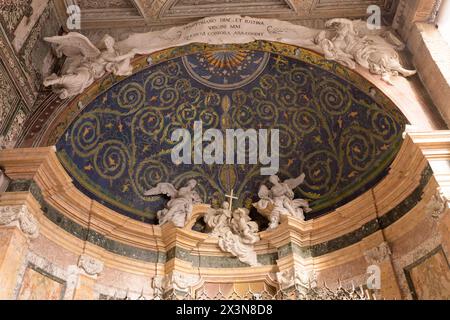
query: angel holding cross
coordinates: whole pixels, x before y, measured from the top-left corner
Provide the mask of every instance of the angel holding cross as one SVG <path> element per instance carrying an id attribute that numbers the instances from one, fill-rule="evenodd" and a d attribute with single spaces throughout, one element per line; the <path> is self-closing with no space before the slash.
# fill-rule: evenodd
<path id="1" fill-rule="evenodd" d="M 204 217 L 204 221 L 210 230 L 210 235 L 218 238 L 218 245 L 222 251 L 230 253 L 242 262 L 251 266 L 258 266 L 259 264 L 253 245 L 261 239 L 258 233 L 258 224 L 249 218 L 249 210 L 244 208 L 240 208 L 233 210 L 232 203 L 233 199 L 237 200 L 238 198 L 233 196 L 233 190 L 230 195 L 225 195 L 231 202 L 224 202 L 221 209 L 210 208 Z"/>

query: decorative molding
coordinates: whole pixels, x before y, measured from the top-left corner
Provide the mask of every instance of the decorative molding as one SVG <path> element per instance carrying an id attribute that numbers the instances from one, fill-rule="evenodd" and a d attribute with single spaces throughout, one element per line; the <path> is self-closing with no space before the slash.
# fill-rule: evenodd
<path id="1" fill-rule="evenodd" d="M 174 247 L 166 252 L 159 252 L 125 244 L 109 238 L 93 230 L 88 231 L 85 227 L 70 219 L 46 202 L 40 189 L 34 181 L 21 181 L 17 180 L 10 183 L 8 192 L 22 192 L 27 191 L 31 192 L 41 205 L 43 210 L 44 216 L 56 225 L 72 235 L 82 240 L 86 240 L 110 252 L 138 260 L 154 263 L 164 263 L 176 258 L 191 263 L 194 267 L 217 268 L 241 268 L 247 266 L 236 259 L 229 257 L 205 256 L 199 257 L 182 248 Z M 388 227 L 405 215 L 420 202 L 425 187 L 429 182 L 432 176 L 432 170 L 427 166 L 421 174 L 420 185 L 400 203 L 384 215 L 379 218 L 366 223 L 363 227 L 331 240 L 310 246 L 301 247 L 292 242 L 279 248 L 277 252 L 258 255 L 258 261 L 263 265 L 276 265 L 276 260 L 293 254 L 303 258 L 322 256 L 347 247 L 380 230 Z"/>
<path id="2" fill-rule="evenodd" d="M 220 14 L 229 14 L 247 12 L 247 14 L 260 14 L 275 16 L 281 14 L 294 15 L 295 12 L 291 5 L 285 0 L 268 0 L 248 0 L 244 1 L 240 0 L 229 0 L 221 2 L 206 0 L 168 0 L 164 5 L 160 11 L 159 16 L 165 19 L 175 17 L 179 18 L 186 17 L 193 17 L 197 18 L 206 16 L 210 16 Z M 311 10 L 313 2 L 312 0 L 301 1 L 304 8 Z"/>
<path id="3" fill-rule="evenodd" d="M 1 61 L 0 64 L 0 120 L 1 118 L 0 127 L 0 135 L 2 135 L 7 129 L 10 118 L 12 117 L 20 99 L 20 97 L 15 87 L 14 88 L 14 83 L 10 77 L 5 67 Z"/>
<path id="4" fill-rule="evenodd" d="M 290 268 L 276 273 L 277 282 L 278 282 L 280 289 L 285 290 L 294 286 L 295 284 L 295 270 L 294 268 Z"/>
<path id="5" fill-rule="evenodd" d="M 156 299 L 162 299 L 165 291 L 165 277 L 163 276 L 155 276 L 152 280 L 153 298 Z"/>
<path id="6" fill-rule="evenodd" d="M 30 18 L 33 14 L 32 0 L 4 0 L 0 2 L 0 22 L 4 27 L 9 39 L 12 40 L 14 37 L 14 32 L 24 18 Z"/>
<path id="7" fill-rule="evenodd" d="M 434 0 L 434 3 L 432 11 L 428 20 L 429 23 L 435 23 L 436 21 L 436 19 L 442 4 L 442 0 Z"/>
<path id="8" fill-rule="evenodd" d="M 196 275 L 188 274 L 178 272 L 174 272 L 164 278 L 164 282 L 163 287 L 165 292 L 172 290 L 175 290 L 183 292 L 189 292 L 191 288 L 201 283 L 202 279 L 200 275 Z"/>
<path id="9" fill-rule="evenodd" d="M 431 198 L 429 202 L 426 207 L 426 214 L 431 216 L 434 219 L 439 219 L 442 215 L 449 207 L 449 202 L 440 188 L 437 188 L 436 192 Z"/>
<path id="10" fill-rule="evenodd" d="M 165 4 L 167 0 L 155 0 L 151 1 L 143 0 L 135 0 L 135 2 L 139 8 L 141 8 L 142 11 L 148 20 L 149 19 L 154 20 L 159 18 L 161 11 Z"/>
<path id="11" fill-rule="evenodd" d="M 17 109 L 15 114 L 11 122 L 4 135 L 0 135 L 0 150 L 3 149 L 14 148 L 17 144 L 24 125 L 27 117 L 27 115 L 24 110 L 24 107 L 20 105 Z"/>
<path id="12" fill-rule="evenodd" d="M 4 206 L 0 207 L 0 225 L 9 226 L 15 226 L 19 228 L 26 235 L 31 239 L 36 239 L 39 235 L 39 223 L 29 211 L 25 204 L 20 206 Z"/>
<path id="13" fill-rule="evenodd" d="M 78 263 L 78 267 L 85 271 L 88 275 L 92 276 L 96 276 L 100 274 L 103 271 L 104 267 L 104 263 L 101 261 L 85 254 L 82 254 L 79 259 Z"/>
<path id="14" fill-rule="evenodd" d="M 29 81 L 27 77 L 27 73 L 24 69 L 17 57 L 14 50 L 9 42 L 9 41 L 1 24 L 0 25 L 0 57 L 5 66 L 8 70 L 15 85 L 18 90 L 26 103 L 28 109 L 31 109 L 37 95 L 37 92 L 34 86 Z"/>
<path id="15" fill-rule="evenodd" d="M 295 286 L 297 288 L 316 288 L 318 284 L 317 283 L 317 273 L 313 270 L 303 270 L 299 267 L 292 267 L 294 268 L 287 269 L 277 273 L 276 275 L 278 284 L 281 290 L 286 290 L 291 288 Z"/>
<path id="16" fill-rule="evenodd" d="M 382 242 L 381 244 L 376 247 L 373 248 L 365 251 L 364 254 L 366 261 L 369 265 L 377 265 L 388 259 L 391 255 L 392 253 L 389 244 L 386 242 Z"/>
<path id="17" fill-rule="evenodd" d="M 105 9 L 112 8 L 116 9 L 125 8 L 132 8 L 133 6 L 133 0 L 81 0 L 77 0 L 77 4 L 84 9 Z"/>

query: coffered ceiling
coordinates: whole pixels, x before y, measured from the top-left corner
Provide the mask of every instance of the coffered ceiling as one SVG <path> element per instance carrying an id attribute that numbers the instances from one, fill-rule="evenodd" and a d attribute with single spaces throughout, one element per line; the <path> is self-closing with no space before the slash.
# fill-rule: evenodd
<path id="1" fill-rule="evenodd" d="M 80 6 L 82 15 L 82 28 L 86 30 L 92 29 L 141 28 L 149 30 L 183 24 L 207 16 L 227 14 L 233 14 L 248 15 L 258 17 L 268 17 L 286 20 L 312 27 L 320 27 L 326 19 L 337 17 L 362 18 L 367 16 L 366 12 L 369 5 L 376 4 L 382 9 L 384 20 L 391 22 L 398 4 L 398 0 L 56 0 L 61 21 L 67 20 L 66 5 L 72 3 Z"/>

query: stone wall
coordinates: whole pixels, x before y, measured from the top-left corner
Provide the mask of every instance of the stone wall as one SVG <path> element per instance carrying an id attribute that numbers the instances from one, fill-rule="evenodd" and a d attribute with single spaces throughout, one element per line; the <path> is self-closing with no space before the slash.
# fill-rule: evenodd
<path id="1" fill-rule="evenodd" d="M 450 126 L 450 111 L 449 107 L 450 93 L 450 45 L 444 39 L 439 31 L 433 24 L 425 23 L 415 23 L 410 32 L 408 39 L 408 45 L 409 49 L 413 54 L 413 61 L 419 73 L 420 78 L 426 88 L 432 99 L 448 126 Z"/>
<path id="2" fill-rule="evenodd" d="M 437 15 L 441 9 L 442 4 L 442 0 L 402 0 L 399 5 L 393 26 L 403 39 L 412 55 L 412 62 L 417 70 L 421 80 L 436 107 L 448 126 L 450 125 L 450 114 L 448 102 L 450 98 L 450 46 L 439 31 L 435 24 Z"/>

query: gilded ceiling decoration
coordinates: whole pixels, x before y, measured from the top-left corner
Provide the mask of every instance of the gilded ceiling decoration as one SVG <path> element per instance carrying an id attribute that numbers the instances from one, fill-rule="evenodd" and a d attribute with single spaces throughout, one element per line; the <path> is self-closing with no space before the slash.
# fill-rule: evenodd
<path id="1" fill-rule="evenodd" d="M 221 46 L 193 45 L 161 51 L 151 56 L 152 65 L 146 67 L 142 59 L 137 62 L 137 73 L 125 79 L 116 79 L 111 76 L 98 83 L 81 98 L 87 105 L 80 113 L 77 104 L 71 104 L 59 119 L 59 123 L 47 144 L 59 138 L 57 148 L 60 159 L 78 187 L 89 196 L 127 216 L 154 224 L 156 212 L 164 207 L 166 198 L 144 196 L 145 191 L 162 182 L 172 182 L 177 188 L 193 178 L 199 182 L 198 190 L 205 203 L 220 204 L 225 194 L 233 189 L 239 198 L 238 204 L 249 208 L 257 198 L 258 187 L 269 178 L 260 174 L 260 165 L 196 165 L 174 164 L 171 160 L 171 151 L 175 144 L 170 139 L 173 129 L 186 128 L 192 132 L 194 121 L 202 120 L 204 129 L 251 128 L 280 129 L 280 177 L 293 178 L 304 172 L 306 177 L 305 183 L 295 190 L 298 197 L 310 200 L 313 211 L 307 215 L 307 219 L 326 213 L 360 195 L 385 175 L 401 144 L 405 120 L 398 110 L 378 91 L 356 74 L 335 63 L 326 61 L 315 53 L 287 45 L 264 42 L 256 42 L 251 44 Z"/>

